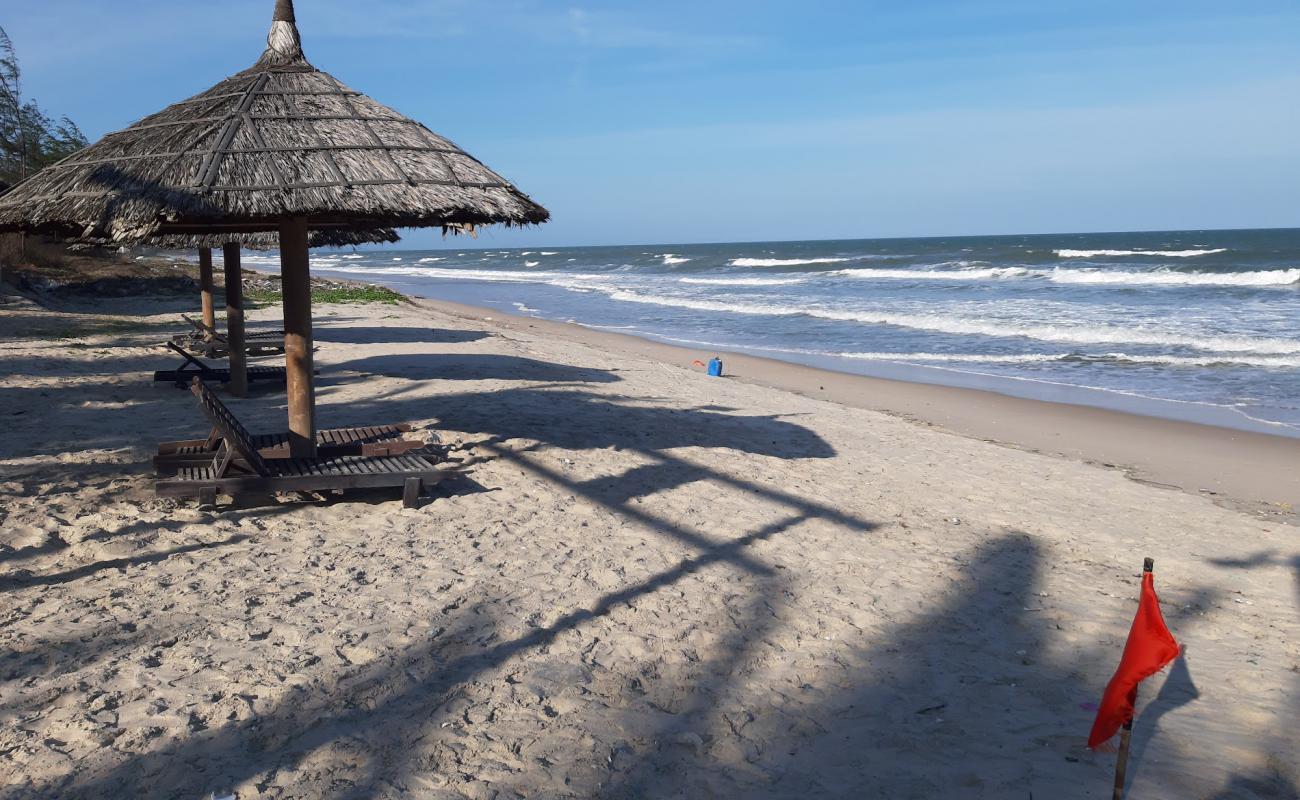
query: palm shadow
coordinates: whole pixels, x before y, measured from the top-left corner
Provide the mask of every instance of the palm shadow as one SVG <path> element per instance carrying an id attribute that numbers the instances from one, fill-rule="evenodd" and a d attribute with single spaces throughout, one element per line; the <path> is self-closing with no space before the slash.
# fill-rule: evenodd
<path id="1" fill-rule="evenodd" d="M 660 591 L 713 564 L 726 563 L 751 572 L 754 561 L 744 551 L 789 529 L 792 519 L 764 526 L 743 536 L 706 547 L 646 579 L 603 595 L 589 607 L 577 608 L 521 636 L 503 642 L 482 634 L 497 624 L 484 618 L 490 599 L 450 606 L 455 613 L 428 647 L 413 647 L 390 661 L 337 676 L 335 686 L 290 693 L 271 710 L 247 721 L 229 723 L 153 751 L 134 754 L 114 767 L 95 773 L 70 773 L 32 790 L 67 797 L 140 796 L 180 796 L 194 793 L 197 772 L 207 784 L 203 792 L 233 786 L 269 770 L 292 769 L 306 756 L 340 739 L 365 740 L 373 754 L 359 767 L 365 774 L 350 780 L 352 796 L 365 797 L 400 779 L 411 768 L 404 760 L 379 756 L 386 752 L 400 752 L 453 713 L 450 703 L 459 688 L 526 652 L 543 650 L 565 632 L 577 629 L 641 598 Z M 748 645 L 736 642 L 736 651 L 717 660 L 721 664 L 733 664 Z M 755 632 L 760 633 L 772 623 L 760 622 Z"/>
<path id="2" fill-rule="evenodd" d="M 1295 778 L 1295 760 L 1291 758 L 1290 775 L 1283 774 L 1278 761 L 1271 758 L 1266 766 L 1257 768 L 1248 773 L 1240 771 L 1233 774 L 1223 788 L 1212 796 L 1212 800 L 1237 800 L 1241 798 L 1300 798 L 1300 785 Z M 1217 566 L 1239 569 L 1253 569 L 1273 567 L 1286 567 L 1291 571 L 1297 613 L 1300 617 L 1300 555 L 1288 557 L 1279 554 L 1274 550 L 1263 550 L 1243 559 L 1206 559 Z M 1293 725 L 1290 730 L 1282 730 L 1274 733 L 1275 747 L 1279 753 L 1296 752 L 1298 738 Z M 1300 719 L 1300 675 L 1293 680 L 1293 689 L 1290 693 L 1291 710 L 1282 715 L 1283 719 Z"/>
<path id="3" fill-rule="evenodd" d="M 331 372 L 355 372 L 417 380 L 506 380 L 573 383 L 611 383 L 621 379 L 611 370 L 582 367 L 515 356 L 486 354 L 464 354 L 424 353 L 374 356 L 333 364 L 330 368 Z"/>
<path id="4" fill-rule="evenodd" d="M 411 398 L 380 394 L 358 405 L 372 418 L 434 418 L 441 429 L 488 435 L 493 443 L 527 439 L 565 450 L 632 449 L 663 457 L 663 450 L 688 447 L 735 451 L 781 458 L 832 458 L 836 451 L 822 438 L 809 429 L 771 415 L 746 415 L 625 402 L 578 390 L 522 387 L 488 392 L 471 392 L 424 398 Z"/>
<path id="5" fill-rule="evenodd" d="M 1201 696 L 1192 679 L 1188 666 L 1185 647 L 1171 666 L 1158 694 L 1141 709 L 1140 724 L 1134 724 L 1131 738 L 1129 764 L 1130 778 L 1139 771 L 1149 746 L 1158 733 L 1160 719 L 1172 712 L 1197 700 Z"/>
<path id="6" fill-rule="evenodd" d="M 373 326 L 339 326 L 324 322 L 314 325 L 313 338 L 318 342 L 357 344 L 459 344 L 477 341 L 490 336 L 486 331 L 472 330 L 442 329 L 429 327 Z"/>
<path id="7" fill-rule="evenodd" d="M 783 573 L 749 551 L 806 520 L 823 519 L 863 533 L 876 527 L 873 522 L 771 485 L 747 480 L 690 461 L 668 450 L 684 446 L 778 458 L 830 458 L 836 451 L 812 431 L 774 416 L 751 416 L 613 402 L 576 390 L 529 387 L 419 399 L 403 398 L 399 392 L 372 398 L 349 411 L 372 418 L 436 416 L 445 428 L 489 433 L 487 448 L 562 489 L 569 489 L 682 545 L 684 555 L 674 566 L 605 594 L 591 606 L 573 609 L 552 623 L 505 641 L 453 632 L 366 670 L 338 675 L 335 683 L 295 694 L 255 720 L 225 724 L 152 752 L 135 754 L 102 772 L 66 776 L 42 789 L 72 797 L 190 792 L 198 764 L 219 790 L 271 769 L 290 769 L 305 756 L 342 738 L 360 736 L 374 743 L 355 794 L 365 796 L 382 781 L 411 769 L 410 763 L 381 757 L 380 752 L 397 752 L 445 715 L 447 698 L 485 672 L 528 653 L 542 651 L 562 633 L 581 628 L 640 597 L 666 589 L 709 565 L 722 564 L 754 577 L 759 588 L 742 600 L 742 623 L 716 647 L 708 682 L 692 688 L 682 725 L 707 716 L 752 648 L 779 622 L 766 611 L 767 597 L 783 594 Z M 667 520 L 635 501 L 637 494 L 710 479 L 783 505 L 785 514 L 748 532 L 715 531 L 707 535 Z M 576 480 L 553 468 L 543 454 L 548 447 L 636 449 L 656 465 L 632 468 L 619 479 Z M 523 374 L 549 380 L 619 380 L 613 374 L 516 359 L 502 362 L 507 375 Z M 465 631 L 484 624 L 472 616 L 491 598 L 466 606 L 447 627 Z M 544 447 L 507 448 L 504 443 L 534 436 Z M 77 579 L 81 572 L 46 576 L 51 583 Z M 481 377 L 482 358 L 474 358 L 475 377 Z"/>
<path id="8" fill-rule="evenodd" d="M 78 580 L 105 570 L 120 569 L 163 561 L 176 555 L 236 544 L 251 538 L 248 534 L 235 534 L 223 540 L 214 542 L 199 542 L 170 548 L 166 550 L 90 563 L 57 573 L 35 574 L 25 571 L 0 576 L 0 592 L 35 586 L 46 587 Z"/>
<path id="9" fill-rule="evenodd" d="M 1027 761 L 1033 758 L 1024 737 L 1043 732 L 1032 722 L 1067 706 L 1066 690 L 1053 670 L 1043 675 L 1044 647 L 1052 635 L 1025 607 L 1036 594 L 1043 562 L 1039 546 L 1027 536 L 1010 534 L 983 545 L 971 554 L 958 584 L 919 615 L 887 632 L 878 646 L 852 652 L 845 660 L 859 672 L 854 688 L 830 694 L 820 703 L 810 703 L 802 714 L 795 703 L 752 708 L 739 733 L 746 761 L 727 774 L 650 761 L 612 797 L 634 797 L 654 786 L 656 794 L 677 796 L 820 797 L 883 796 L 886 787 L 895 787 L 892 796 L 940 796 L 981 787 L 992 792 L 1027 788 L 1022 775 L 1007 781 L 993 779 L 986 768 L 990 757 L 1004 758 L 1007 746 L 1023 750 Z M 930 758 L 923 774 L 918 772 L 918 742 L 924 751 L 943 752 L 943 758 Z M 1052 771 L 1059 779 L 1067 765 L 1053 752 Z M 998 665 L 990 671 L 976 667 L 980 662 Z"/>

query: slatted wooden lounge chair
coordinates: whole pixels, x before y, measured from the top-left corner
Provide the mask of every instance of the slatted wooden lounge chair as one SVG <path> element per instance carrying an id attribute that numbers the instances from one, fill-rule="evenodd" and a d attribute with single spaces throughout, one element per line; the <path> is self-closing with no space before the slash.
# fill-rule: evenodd
<path id="1" fill-rule="evenodd" d="M 290 491 L 321 491 L 363 488 L 402 487 L 405 507 L 415 507 L 425 489 L 438 483 L 447 476 L 426 455 L 414 452 L 397 455 L 269 459 L 263 458 L 253 437 L 207 385 L 196 379 L 191 386 L 201 408 L 221 437 L 221 442 L 208 465 L 182 467 L 174 477 L 157 480 L 155 487 L 159 496 L 197 496 L 202 506 L 213 506 L 218 492 L 236 496 L 240 493 Z"/>
<path id="2" fill-rule="evenodd" d="M 195 353 L 199 353 L 209 358 L 223 358 L 229 355 L 229 337 L 202 322 L 182 313 L 182 318 L 192 326 L 193 330 L 189 333 L 177 334 L 172 337 L 172 341 Z M 278 354 L 284 352 L 284 331 L 245 331 L 245 352 L 251 356 Z"/>
<path id="3" fill-rule="evenodd" d="M 179 354 L 184 360 L 178 369 L 155 371 L 153 381 L 158 382 L 172 382 L 180 388 L 186 388 L 195 376 L 204 381 L 227 383 L 231 380 L 230 370 L 226 368 L 212 368 L 198 360 L 174 342 L 165 342 L 165 346 Z M 265 383 L 273 385 L 284 385 L 287 379 L 285 367 L 255 366 L 247 366 L 247 376 L 249 383 Z"/>
<path id="4" fill-rule="evenodd" d="M 318 455 L 322 457 L 398 455 L 430 446 L 424 442 L 403 437 L 413 429 L 409 423 L 395 425 L 369 426 L 321 430 L 317 432 Z M 161 443 L 152 461 L 159 475 L 173 475 L 180 467 L 210 464 L 222 441 L 221 433 L 214 427 L 207 439 L 182 440 Z M 288 458 L 288 432 L 282 433 L 252 435 L 252 442 L 264 459 Z"/>

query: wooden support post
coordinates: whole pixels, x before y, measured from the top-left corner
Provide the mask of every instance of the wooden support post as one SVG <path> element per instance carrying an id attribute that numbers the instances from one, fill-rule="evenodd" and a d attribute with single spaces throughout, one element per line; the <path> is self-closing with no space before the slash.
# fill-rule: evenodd
<path id="1" fill-rule="evenodd" d="M 208 247 L 200 247 L 199 254 L 200 282 L 202 306 L 202 323 L 214 331 L 216 325 L 215 310 L 213 293 L 214 288 L 212 250 Z M 212 339 L 206 331 L 203 337 L 205 341 Z"/>
<path id="2" fill-rule="evenodd" d="M 289 448 L 291 457 L 314 457 L 316 450 L 316 432 L 314 395 L 310 275 L 309 271 L 308 222 L 304 216 L 282 220 L 279 234 L 280 246 L 289 425 Z"/>
<path id="3" fill-rule="evenodd" d="M 240 259 L 240 246 L 236 243 L 225 243 L 223 249 L 227 336 L 229 349 L 229 361 L 231 373 L 230 390 L 234 397 L 246 397 L 248 388 L 247 373 L 247 362 L 242 287 L 242 273 Z"/>

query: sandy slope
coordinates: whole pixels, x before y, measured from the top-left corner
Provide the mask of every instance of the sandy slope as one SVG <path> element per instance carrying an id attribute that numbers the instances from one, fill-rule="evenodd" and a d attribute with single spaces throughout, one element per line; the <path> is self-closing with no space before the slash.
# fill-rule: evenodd
<path id="1" fill-rule="evenodd" d="M 1187 658 L 1147 685 L 1135 740 L 1133 797 L 1295 797 L 1300 736 L 1300 548 L 1294 527 L 1225 509 L 1202 497 L 1131 482 L 1118 472 L 962 437 L 878 413 L 737 382 L 544 334 L 405 306 L 325 307 L 319 321 L 322 425 L 410 420 L 439 435 L 467 472 L 421 509 L 404 511 L 392 492 L 291 503 L 252 499 L 214 515 L 152 496 L 146 460 L 153 442 L 205 433 L 190 396 L 141 375 L 168 360 L 155 346 L 175 315 L 153 314 L 145 331 L 86 335 L 115 305 L 80 318 L 9 303 L 0 321 L 0 797 L 196 797 L 223 790 L 250 797 L 1108 797 L 1113 757 L 1083 748 L 1095 703 L 1124 643 L 1143 555 L 1154 556 L 1165 612 Z M 231 404 L 253 429 L 283 428 L 282 396 L 272 393 Z"/>

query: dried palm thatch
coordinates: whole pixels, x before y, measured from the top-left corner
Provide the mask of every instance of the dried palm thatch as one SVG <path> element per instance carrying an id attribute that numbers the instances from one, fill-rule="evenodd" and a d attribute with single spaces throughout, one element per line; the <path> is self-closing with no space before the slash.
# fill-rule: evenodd
<path id="1" fill-rule="evenodd" d="M 278 0 L 267 49 L 254 66 L 223 81 L 207 91 L 146 118 L 41 171 L 0 196 L 0 230 L 30 230 L 77 238 L 132 244 L 160 236 L 210 236 L 223 242 L 222 235 L 275 231 L 283 218 L 306 217 L 313 232 L 373 231 L 401 227 L 436 227 L 456 231 L 492 224 L 520 225 L 544 223 L 550 214 L 500 176 L 443 137 L 354 90 L 309 63 L 303 55 L 291 0 Z"/>
<path id="2" fill-rule="evenodd" d="M 219 248 L 228 243 L 235 243 L 248 250 L 276 250 L 280 247 L 278 232 L 258 232 L 235 234 L 165 234 L 152 237 L 146 242 L 149 246 L 172 250 L 186 250 L 206 247 Z M 338 228 L 313 231 L 309 237 L 309 247 L 338 247 L 363 244 L 384 243 L 394 243 L 400 241 L 399 233 L 390 228 L 356 231 Z"/>

